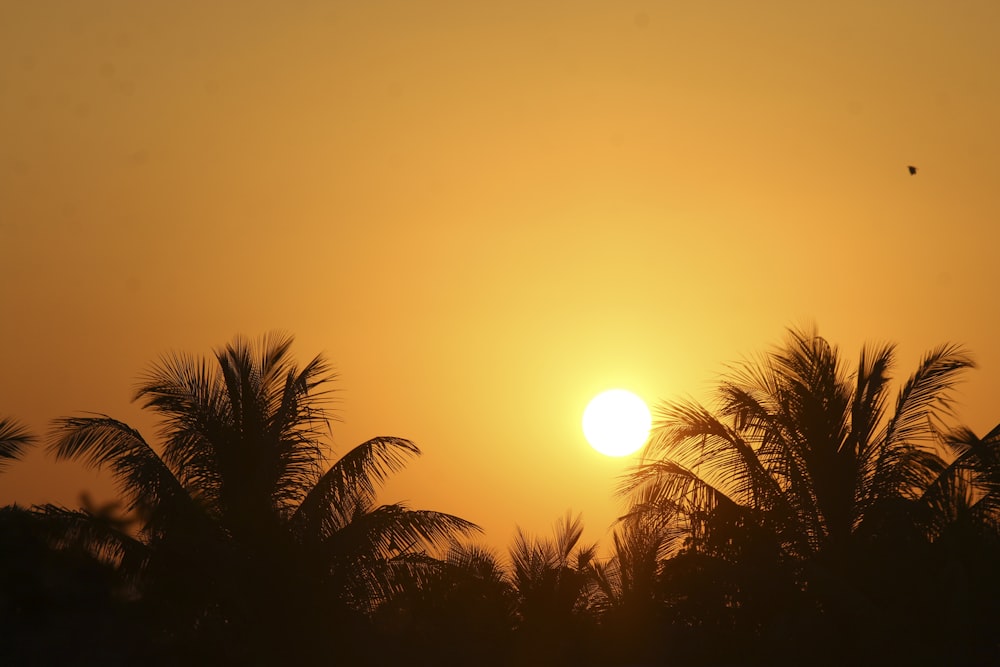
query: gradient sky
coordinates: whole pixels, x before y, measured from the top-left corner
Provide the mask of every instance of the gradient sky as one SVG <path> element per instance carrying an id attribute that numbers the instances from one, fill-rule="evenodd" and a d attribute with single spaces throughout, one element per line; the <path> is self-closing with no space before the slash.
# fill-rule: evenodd
<path id="1" fill-rule="evenodd" d="M 325 352 L 340 373 L 335 444 L 340 453 L 374 435 L 409 436 L 425 453 L 389 485 L 385 500 L 457 513 L 486 527 L 488 542 L 506 546 L 516 524 L 541 533 L 568 509 L 582 512 L 592 540 L 601 538 L 621 507 L 611 493 L 630 460 L 602 458 L 586 446 L 578 423 L 587 400 L 602 389 L 623 385 L 654 403 L 684 396 L 702 398 L 726 365 L 781 341 L 787 326 L 814 323 L 853 360 L 862 341 L 898 341 L 901 374 L 910 372 L 923 352 L 946 341 L 966 343 L 981 365 L 963 386 L 958 416 L 980 434 L 1000 421 L 996 250 L 1000 217 L 1000 2 L 983 1 L 656 1 L 350 2 L 0 0 L 0 411 L 44 433 L 51 418 L 86 411 L 110 413 L 154 438 L 153 422 L 129 401 L 136 379 L 159 354 L 176 349 L 205 355 L 237 334 L 256 336 L 275 328 L 295 334 L 298 359 Z M 0 502 L 76 504 L 81 488 L 111 494 L 96 475 L 34 455 L 0 476 Z"/>

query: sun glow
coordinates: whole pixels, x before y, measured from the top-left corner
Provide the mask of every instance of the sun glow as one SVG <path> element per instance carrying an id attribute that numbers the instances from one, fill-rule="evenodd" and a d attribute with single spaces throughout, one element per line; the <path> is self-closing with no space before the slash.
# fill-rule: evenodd
<path id="1" fill-rule="evenodd" d="M 611 389 L 595 396 L 587 406 L 583 414 L 582 426 L 585 437 L 589 443 L 596 451 L 609 456 L 625 456 L 639 449 L 647 440 L 652 423 L 651 415 L 644 401 L 633 393 L 623 389 Z"/>

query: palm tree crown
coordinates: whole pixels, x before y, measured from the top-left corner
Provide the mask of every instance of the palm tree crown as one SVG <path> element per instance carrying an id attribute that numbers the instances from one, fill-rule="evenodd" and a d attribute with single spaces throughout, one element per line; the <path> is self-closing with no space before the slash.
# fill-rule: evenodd
<path id="1" fill-rule="evenodd" d="M 143 518 L 137 537 L 111 532 L 93 542 L 129 570 L 152 580 L 172 581 L 179 571 L 190 575 L 184 587 L 216 592 L 212 605 L 253 584 L 255 597 L 273 607 L 271 615 L 285 614 L 288 604 L 305 604 L 305 599 L 289 600 L 288 595 L 325 596 L 367 613 L 394 590 L 393 570 L 426 549 L 478 530 L 472 523 L 445 513 L 409 509 L 402 504 L 376 505 L 378 484 L 420 451 L 409 439 L 378 436 L 358 446 L 328 465 L 324 438 L 329 430 L 329 384 L 335 376 L 321 355 L 300 367 L 290 358 L 291 336 L 270 335 L 255 343 L 239 337 L 206 360 L 181 353 L 163 357 L 141 380 L 134 399 L 159 415 L 161 448 L 155 449 L 133 428 L 106 415 L 58 419 L 49 446 L 58 458 L 74 458 L 111 469 L 128 506 Z M 214 612 L 202 607 L 201 616 Z"/>
<path id="2" fill-rule="evenodd" d="M 790 331 L 785 344 L 758 360 L 735 367 L 719 384 L 714 410 L 692 401 L 664 404 L 643 460 L 622 486 L 632 501 L 631 514 L 660 523 L 669 543 L 662 573 L 680 623 L 692 627 L 695 654 L 708 648 L 697 636 L 699 626 L 755 638 L 761 662 L 774 662 L 775 635 L 794 637 L 804 645 L 831 641 L 830 627 L 853 639 L 836 645 L 847 654 L 862 652 L 881 658 L 884 650 L 897 650 L 878 629 L 877 618 L 911 619 L 919 589 L 913 586 L 914 573 L 927 559 L 934 512 L 929 493 L 945 468 L 937 452 L 942 418 L 950 414 L 952 390 L 960 374 L 974 364 L 961 347 L 946 344 L 927 353 L 893 400 L 889 389 L 895 349 L 890 345 L 864 347 L 854 372 L 848 372 L 838 350 L 813 331 Z"/>
<path id="3" fill-rule="evenodd" d="M 814 332 L 791 331 L 786 345 L 759 361 L 736 368 L 719 386 L 717 411 L 690 401 L 664 405 L 654 434 L 644 453 L 645 460 L 623 486 L 636 503 L 636 512 L 650 512 L 685 526 L 678 536 L 688 540 L 707 537 L 710 517 L 726 514 L 737 522 L 760 525 L 777 537 L 785 554 L 800 557 L 843 546 L 871 515 L 872 510 L 896 499 L 914 499 L 935 474 L 931 446 L 939 432 L 934 423 L 950 409 L 950 392 L 960 372 L 974 365 L 963 349 L 947 344 L 928 353 L 898 394 L 891 412 L 889 390 L 894 351 L 891 345 L 863 348 L 856 371 L 848 375 L 837 350 Z"/>

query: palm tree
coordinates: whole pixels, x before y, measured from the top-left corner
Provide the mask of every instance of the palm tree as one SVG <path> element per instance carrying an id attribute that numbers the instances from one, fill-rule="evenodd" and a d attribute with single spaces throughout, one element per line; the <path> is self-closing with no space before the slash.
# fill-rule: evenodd
<path id="1" fill-rule="evenodd" d="M 774 591 L 800 590 L 826 619 L 822 628 L 857 638 L 866 631 L 864 610 L 876 609 L 877 591 L 870 587 L 872 571 L 901 556 L 915 532 L 906 528 L 927 520 L 919 498 L 941 468 L 932 447 L 940 419 L 950 414 L 951 391 L 961 372 L 974 365 L 962 348 L 947 344 L 928 353 L 898 393 L 890 411 L 890 373 L 895 358 L 893 345 L 864 346 L 854 372 L 846 373 L 839 351 L 815 332 L 791 330 L 785 345 L 757 360 L 734 367 L 719 387 L 714 411 L 690 400 L 663 405 L 643 462 L 623 486 L 634 502 L 634 512 L 654 516 L 676 530 L 672 553 L 714 579 L 720 600 L 731 620 L 759 636 L 776 627 L 803 637 L 795 625 L 803 612 Z M 880 637 L 866 637 L 863 642 L 880 642 Z"/>
<path id="2" fill-rule="evenodd" d="M 428 549 L 478 530 L 473 524 L 449 514 L 408 508 L 402 504 L 376 505 L 378 484 L 420 451 L 409 439 L 379 436 L 359 445 L 328 466 L 324 436 L 329 432 L 329 384 L 335 377 L 326 361 L 319 355 L 300 368 L 290 357 L 291 336 L 270 334 L 255 344 L 239 337 L 206 360 L 180 353 L 162 357 L 141 380 L 134 398 L 159 416 L 161 445 L 154 449 L 135 429 L 106 415 L 64 418 L 56 421 L 48 449 L 59 458 L 77 459 L 111 470 L 128 510 L 139 516 L 140 527 L 134 536 L 115 529 L 95 530 L 87 515 L 66 513 L 66 527 L 87 527 L 86 540 L 134 578 L 162 621 L 175 620 L 169 642 L 197 647 L 204 660 L 205 635 L 217 634 L 220 660 L 288 657 L 290 651 L 310 658 L 332 646 L 330 637 L 356 635 L 359 620 L 392 594 L 397 586 L 395 573 Z"/>
<path id="3" fill-rule="evenodd" d="M 939 584 L 935 590 L 937 607 L 942 610 L 941 623 L 949 640 L 949 658 L 959 664 L 992 664 L 1000 661 L 1000 644 L 996 640 L 995 629 L 1000 621 L 1000 576 L 996 566 L 1000 559 L 1000 426 L 996 426 L 982 438 L 968 428 L 960 427 L 944 434 L 942 439 L 948 463 L 941 466 L 938 475 L 922 494 L 929 518 L 928 537 L 932 540 L 935 574 L 931 579 Z"/>
<path id="4" fill-rule="evenodd" d="M 665 620 L 662 599 L 662 566 L 670 536 L 663 523 L 646 514 L 637 514 L 621 518 L 612 533 L 612 555 L 605 560 L 594 559 L 589 565 L 597 589 L 590 606 L 598 617 L 600 625 L 601 645 L 610 651 L 608 661 L 612 663 L 626 661 L 630 664 L 663 662 L 666 658 L 664 638 L 659 630 Z"/>
<path id="5" fill-rule="evenodd" d="M 925 490 L 924 497 L 934 510 L 933 515 L 937 520 L 932 529 L 932 537 L 939 538 L 952 527 L 960 523 L 975 531 L 985 538 L 1000 536 L 1000 424 L 980 438 L 969 428 L 959 427 L 943 435 L 943 439 L 950 461 L 939 473 L 933 484 Z"/>
<path id="6" fill-rule="evenodd" d="M 578 663 L 588 652 L 586 641 L 590 618 L 590 604 L 594 586 L 590 566 L 596 554 L 596 545 L 580 545 L 584 527 L 581 517 L 568 513 L 554 526 L 554 539 L 532 537 L 519 527 L 509 551 L 512 583 L 516 592 L 519 618 L 515 640 L 515 652 L 518 664 L 558 665 Z"/>
<path id="7" fill-rule="evenodd" d="M 494 550 L 480 545 L 463 543 L 453 545 L 444 553 L 436 567 L 418 573 L 402 593 L 380 608 L 377 618 L 382 640 L 395 648 L 395 653 L 384 656 L 386 666 L 413 662 L 413 656 L 422 656 L 423 664 L 460 667 L 470 664 L 471 655 L 477 665 L 492 666 L 509 665 L 509 650 L 516 621 L 516 593 L 506 569 Z"/>

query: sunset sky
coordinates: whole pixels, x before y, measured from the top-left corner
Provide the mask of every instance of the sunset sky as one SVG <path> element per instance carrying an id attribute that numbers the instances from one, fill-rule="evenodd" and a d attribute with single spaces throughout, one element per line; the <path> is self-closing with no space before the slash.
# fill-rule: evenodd
<path id="1" fill-rule="evenodd" d="M 543 534 L 568 509 L 583 513 L 590 539 L 601 539 L 621 507 L 612 492 L 631 460 L 606 458 L 587 447 L 579 423 L 588 398 L 608 387 L 627 387 L 652 403 L 689 396 L 702 399 L 725 366 L 781 342 L 786 326 L 814 324 L 853 361 L 863 341 L 899 342 L 899 376 L 911 372 L 923 352 L 942 342 L 965 343 L 981 366 L 962 387 L 959 418 L 980 434 L 1000 421 L 1000 311 L 997 307 L 1000 188 L 1000 3 L 990 0 L 700 1 L 198 1 L 0 0 L 0 416 L 15 417 L 42 435 L 52 418 L 87 411 L 109 413 L 154 438 L 154 422 L 129 400 L 137 378 L 160 354 L 174 350 L 206 355 L 238 334 L 293 333 L 301 362 L 324 352 L 339 372 L 334 443 L 339 453 L 377 434 L 412 438 L 425 452 L 388 486 L 385 499 L 458 514 L 483 525 L 489 543 L 505 547 L 516 525 Z M 0 476 L 0 503 L 77 503 L 82 488 L 110 498 L 104 479 L 37 453 Z"/>

